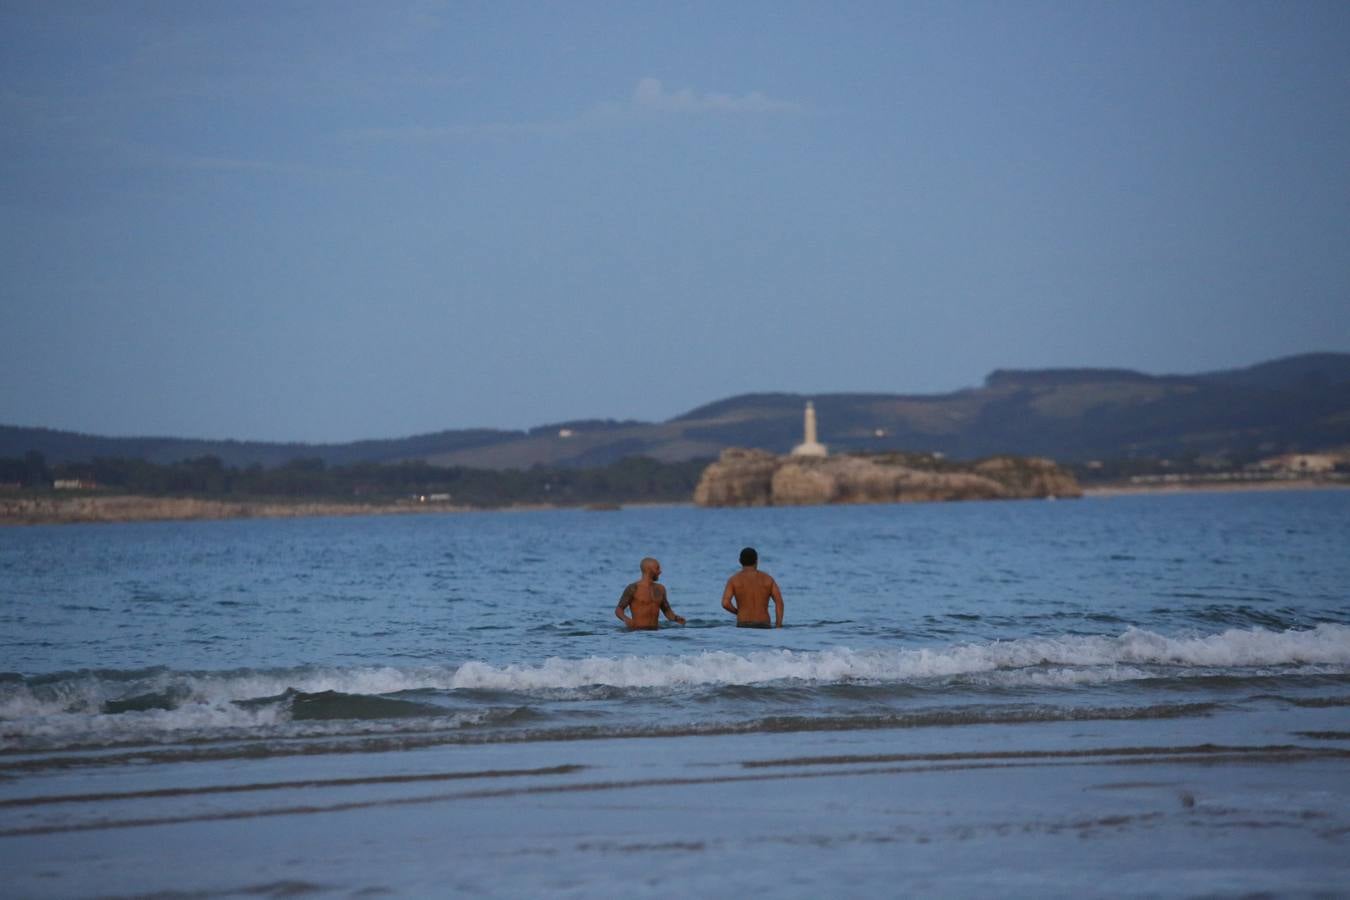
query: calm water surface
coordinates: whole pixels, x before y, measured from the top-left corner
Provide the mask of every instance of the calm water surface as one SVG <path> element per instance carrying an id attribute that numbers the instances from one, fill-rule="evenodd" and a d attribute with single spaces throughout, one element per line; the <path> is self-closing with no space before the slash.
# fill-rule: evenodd
<path id="1" fill-rule="evenodd" d="M 510 512 L 424 516 L 37 527 L 0 532 L 0 744 L 13 750 L 58 750 L 63 747 L 378 733 L 386 739 L 511 741 L 579 734 L 696 733 L 702 730 L 861 727 L 1028 718 L 1175 716 L 1215 706 L 1350 702 L 1350 491 L 1123 497 L 1065 501 L 729 510 L 685 508 Z M 745 544 L 754 545 L 786 595 L 788 628 L 761 632 L 737 630 L 719 605 L 721 588 Z M 661 558 L 672 603 L 688 626 L 627 635 L 611 611 L 648 554 Z"/>

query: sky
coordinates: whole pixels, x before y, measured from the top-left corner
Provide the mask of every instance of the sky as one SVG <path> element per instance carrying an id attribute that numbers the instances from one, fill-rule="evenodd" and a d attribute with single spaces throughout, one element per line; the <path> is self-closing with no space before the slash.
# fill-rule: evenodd
<path id="1" fill-rule="evenodd" d="M 995 367 L 1113 366 L 1164 374 L 1235 368 L 1298 352 L 1350 351 L 1350 3 L 1338 2 L 612 2 L 74 2 L 0 0 L 0 422 L 104 434 L 329 442 L 475 427 L 523 428 L 581 418 L 663 420 L 717 399 L 753 391 L 931 393 L 976 386 Z"/>

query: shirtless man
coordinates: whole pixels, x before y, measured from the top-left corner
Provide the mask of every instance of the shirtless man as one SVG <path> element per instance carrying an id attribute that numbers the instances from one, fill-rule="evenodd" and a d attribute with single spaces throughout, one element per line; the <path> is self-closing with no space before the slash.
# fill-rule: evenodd
<path id="1" fill-rule="evenodd" d="M 722 599 L 723 608 L 737 617 L 737 627 L 761 628 L 782 627 L 784 611 L 784 603 L 780 589 L 771 576 L 757 569 L 758 554 L 754 548 L 747 547 L 742 550 L 739 557 L 742 569 L 727 580 Z M 775 626 L 770 625 L 768 603 L 771 598 L 775 606 Z"/>
<path id="2" fill-rule="evenodd" d="M 659 613 L 663 613 L 669 621 L 684 625 L 687 620 L 673 612 L 668 600 L 665 587 L 658 583 L 661 572 L 660 564 L 656 559 L 648 557 L 640 562 L 641 579 L 627 586 L 623 592 L 615 610 L 616 617 L 623 621 L 629 630 L 654 630 L 658 629 Z M 626 615 L 625 610 L 631 611 L 631 615 Z"/>

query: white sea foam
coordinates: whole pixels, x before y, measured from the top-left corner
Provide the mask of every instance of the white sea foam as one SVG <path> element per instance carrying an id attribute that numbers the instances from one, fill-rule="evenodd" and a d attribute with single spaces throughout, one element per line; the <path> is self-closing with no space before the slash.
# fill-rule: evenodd
<path id="1" fill-rule="evenodd" d="M 276 707 L 248 709 L 232 705 L 220 706 L 194 702 L 171 710 L 155 709 L 111 715 L 45 709 L 40 706 L 31 714 L 18 721 L 16 730 L 26 741 L 45 738 L 66 741 L 78 738 L 82 743 L 96 743 L 134 737 L 140 740 L 180 739 L 188 735 L 234 733 L 241 735 L 255 735 L 275 726 L 284 719 Z M 10 740 L 11 723 L 5 722 L 4 734 L 0 736 L 0 747 L 18 746 L 18 742 Z"/>
<path id="2" fill-rule="evenodd" d="M 681 655 L 551 658 L 534 665 L 492 665 L 476 660 L 453 666 L 402 669 L 393 667 L 325 668 L 199 673 L 154 672 L 109 679 L 89 672 L 40 682 L 0 682 L 0 745 L 13 745 L 13 739 L 85 735 L 94 740 L 115 739 L 119 734 L 170 737 L 192 731 L 255 733 L 286 725 L 289 719 L 284 703 L 238 703 L 279 696 L 288 689 L 374 696 L 413 690 L 449 691 L 463 689 L 566 693 L 598 686 L 619 689 L 660 690 L 787 681 L 816 684 L 866 683 L 931 685 L 948 679 L 977 686 L 1066 688 L 1152 678 L 1288 672 L 1350 674 L 1350 626 L 1325 624 L 1303 631 L 1236 630 L 1194 637 L 1170 637 L 1132 627 L 1120 635 L 1043 637 L 932 648 L 785 650 L 736 653 L 713 651 Z M 104 703 L 152 694 L 171 699 L 172 708 L 104 714 Z M 447 713 L 440 725 L 475 724 L 475 712 Z M 304 728 L 322 731 L 328 724 L 306 721 Z"/>
<path id="3" fill-rule="evenodd" d="M 894 683 L 1040 667 L 1076 667 L 1072 672 L 1045 670 L 1029 673 L 1030 679 L 1067 684 L 1127 680 L 1152 674 L 1134 667 L 1145 665 L 1174 667 L 1173 675 L 1206 675 L 1216 670 L 1305 665 L 1327 666 L 1339 672 L 1350 666 L 1350 626 L 1326 624 L 1304 631 L 1231 630 L 1202 637 L 1172 638 L 1133 628 L 1118 636 L 1070 636 L 963 644 L 942 648 L 799 651 L 760 651 L 743 655 L 719 651 L 684 656 L 551 658 L 535 666 L 493 666 L 478 662 L 465 663 L 453 675 L 451 687 L 509 690 L 573 689 L 595 685 L 629 688 L 656 688 L 719 684 L 736 685 L 788 680 L 822 683 L 861 682 Z"/>
<path id="4" fill-rule="evenodd" d="M 332 692 L 375 696 L 419 689 L 449 689 L 453 668 L 407 669 L 388 667 L 334 668 L 316 667 L 267 671 L 238 670 L 213 673 L 179 673 L 162 670 L 131 678 L 104 678 L 92 673 L 81 673 L 62 679 L 45 679 L 37 683 L 0 683 L 0 747 L 10 747 L 36 739 L 114 741 L 123 738 L 153 740 L 182 738 L 187 735 L 252 736 L 284 728 L 291 720 L 285 703 L 245 702 L 277 697 L 289 690 L 311 693 Z M 168 707 L 104 713 L 105 704 L 155 694 Z M 483 713 L 448 713 L 431 724 L 447 727 L 476 724 Z M 305 734 L 348 729 L 342 722 L 308 721 L 303 724 Z"/>
<path id="5" fill-rule="evenodd" d="M 89 672 L 31 685 L 24 683 L 0 684 L 0 721 L 60 712 L 81 713 L 98 712 L 105 703 L 140 695 L 158 694 L 175 699 L 177 708 L 207 707 L 234 710 L 234 702 L 279 695 L 290 689 L 310 693 L 333 691 L 350 694 L 378 695 L 419 688 L 448 687 L 449 675 L 444 669 L 404 670 L 391 667 L 315 668 L 263 671 L 244 670 L 213 673 L 177 673 L 164 670 L 133 678 L 108 679 Z"/>

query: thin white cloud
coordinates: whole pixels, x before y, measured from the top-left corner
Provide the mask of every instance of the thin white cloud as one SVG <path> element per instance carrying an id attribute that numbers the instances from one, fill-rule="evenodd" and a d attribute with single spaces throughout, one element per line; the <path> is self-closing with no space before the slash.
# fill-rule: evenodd
<path id="1" fill-rule="evenodd" d="M 486 138 L 562 135 L 583 131 L 628 119 L 656 114 L 779 114 L 804 112 L 805 108 L 799 103 L 772 98 L 758 91 L 737 95 L 713 92 L 697 93 L 691 89 L 667 90 L 659 79 L 645 77 L 639 80 L 626 101 L 601 103 L 572 118 L 547 121 L 493 122 L 441 125 L 413 125 L 351 129 L 340 134 L 344 140 L 360 142 L 421 142 Z"/>
<path id="2" fill-rule="evenodd" d="M 558 122 L 490 122 L 474 124 L 433 126 L 417 125 L 356 129 L 343 132 L 341 137 L 348 141 L 391 142 L 422 142 L 455 139 L 488 138 L 558 134 L 573 130 L 580 124 L 581 118 Z"/>
<path id="3" fill-rule="evenodd" d="M 712 92 L 699 94 L 688 88 L 668 91 L 659 79 L 644 76 L 637 84 L 631 98 L 631 105 L 638 110 L 683 113 L 780 113 L 801 112 L 801 104 L 771 98 L 758 91 L 737 96 L 729 94 Z"/>
<path id="4" fill-rule="evenodd" d="M 327 177 L 351 175 L 350 171 L 338 167 L 300 162 L 289 162 L 258 158 L 249 158 L 175 152 L 137 142 L 120 140 L 103 140 L 98 142 L 106 157 L 119 159 L 123 164 L 148 169 L 250 174 L 271 174 L 289 176 L 310 176 Z"/>
<path id="5" fill-rule="evenodd" d="M 312 174 L 320 170 L 314 167 L 301 164 L 283 163 L 266 160 L 203 156 L 188 157 L 181 156 L 173 159 L 171 163 L 183 168 L 208 171 L 227 172 L 252 172 L 286 174 Z"/>

